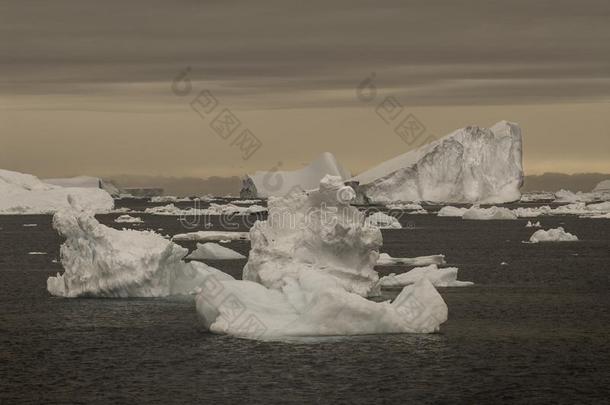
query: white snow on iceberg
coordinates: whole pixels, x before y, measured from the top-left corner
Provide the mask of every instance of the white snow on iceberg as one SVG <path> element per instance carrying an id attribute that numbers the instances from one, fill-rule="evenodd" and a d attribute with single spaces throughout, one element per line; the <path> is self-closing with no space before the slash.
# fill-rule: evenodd
<path id="1" fill-rule="evenodd" d="M 327 175 L 337 176 L 344 180 L 350 179 L 351 174 L 340 165 L 335 157 L 332 153 L 325 152 L 307 166 L 301 169 L 290 171 L 273 170 L 271 171 L 258 171 L 252 175 L 248 175 L 243 181 L 241 193 L 242 198 L 265 198 L 275 196 L 284 196 L 294 190 L 311 190 L 317 188 L 322 178 Z"/>
<path id="2" fill-rule="evenodd" d="M 63 187 L 46 183 L 34 176 L 0 169 L 0 214 L 50 214 L 62 209 L 70 208 L 69 197 L 82 209 L 97 212 L 109 212 L 114 206 L 113 198 L 104 190 L 97 188 Z"/>
<path id="3" fill-rule="evenodd" d="M 63 210 L 56 213 L 53 219 L 53 227 L 67 239 L 61 247 L 61 262 L 66 272 L 47 279 L 47 289 L 53 296 L 68 297 L 163 297 L 173 295 L 189 294 L 212 274 L 218 279 L 231 278 L 223 273 L 200 262 L 185 263 L 182 259 L 189 251 L 173 243 L 151 231 L 117 230 L 100 224 L 90 213 L 74 210 Z"/>
<path id="4" fill-rule="evenodd" d="M 307 336 L 418 332 L 427 333 L 437 331 L 447 317 L 447 308 L 442 298 L 427 279 L 422 279 L 415 284 L 404 288 L 393 302 L 377 303 L 364 298 L 376 293 L 378 274 L 373 270 L 382 241 L 380 229 L 366 224 L 362 213 L 337 196 L 355 194 L 342 191 L 344 187 L 340 177 L 326 176 L 320 183 L 319 189 L 308 194 L 296 192 L 285 197 L 269 199 L 269 220 L 256 222 L 250 231 L 252 246 L 248 262 L 243 273 L 243 281 L 217 280 L 210 278 L 197 296 L 197 310 L 209 331 L 253 338 L 272 338 L 284 336 Z M 286 220 L 286 215 L 292 215 L 291 220 Z"/>
<path id="5" fill-rule="evenodd" d="M 530 238 L 530 243 L 549 242 L 563 242 L 578 241 L 578 237 L 565 231 L 563 227 L 559 227 L 546 230 L 539 230 L 534 233 Z"/>
<path id="6" fill-rule="evenodd" d="M 224 260 L 245 259 L 246 257 L 238 252 L 231 249 L 212 242 L 208 242 L 203 244 L 197 242 L 197 246 L 195 250 L 189 254 L 186 258 L 189 259 L 203 260 L 207 259 L 214 260 Z"/>
<path id="7" fill-rule="evenodd" d="M 420 201 L 466 203 L 500 203 L 516 201 L 521 197 L 519 189 L 523 182 L 521 130 L 517 124 L 501 120 L 489 129 L 472 126 L 459 129 L 441 139 L 387 161 L 352 178 L 360 183 L 360 190 L 371 202 L 384 203 L 395 201 Z"/>

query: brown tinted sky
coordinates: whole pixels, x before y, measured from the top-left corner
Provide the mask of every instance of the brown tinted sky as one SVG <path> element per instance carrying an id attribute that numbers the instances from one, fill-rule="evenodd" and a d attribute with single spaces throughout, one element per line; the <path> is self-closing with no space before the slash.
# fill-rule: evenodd
<path id="1" fill-rule="evenodd" d="M 410 149 L 374 111 L 377 104 L 392 95 L 426 126 L 426 135 L 440 136 L 460 126 L 473 124 L 488 126 L 503 118 L 520 123 L 523 127 L 526 171 L 531 174 L 546 171 L 578 172 L 593 171 L 610 172 L 610 1 L 310 1 L 306 2 L 202 1 L 19 1 L 0 2 L 0 167 L 48 176 L 85 174 L 108 175 L 123 173 L 181 176 L 235 175 L 258 169 L 268 170 L 281 161 L 283 168 L 298 167 L 323 151 L 331 151 L 354 173 Z M 188 104 L 202 89 L 209 89 L 220 103 L 215 113 L 227 107 L 262 141 L 262 147 L 246 162 L 236 146 L 218 136 L 209 126 L 212 115 L 202 119 Z M 356 97 L 356 86 L 374 71 L 377 94 L 375 100 L 365 103 Z M 188 96 L 177 96 L 171 90 L 172 79 L 189 65 L 192 90 Z"/>

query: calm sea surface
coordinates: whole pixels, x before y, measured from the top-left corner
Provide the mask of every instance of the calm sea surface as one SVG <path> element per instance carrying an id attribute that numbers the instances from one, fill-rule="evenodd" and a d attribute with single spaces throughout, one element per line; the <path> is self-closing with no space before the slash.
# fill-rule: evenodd
<path id="1" fill-rule="evenodd" d="M 449 307 L 449 319 L 435 335 L 397 335 L 302 339 L 279 342 L 260 342 L 210 334 L 201 328 L 192 301 L 185 299 L 63 299 L 50 297 L 46 290 L 46 278 L 63 269 L 57 262 L 61 239 L 51 227 L 51 216 L 0 216 L 0 403 L 162 403 L 395 403 L 608 403 L 610 375 L 610 221 L 561 217 L 539 217 L 544 228 L 561 226 L 581 239 L 578 243 L 523 244 L 535 230 L 524 226 L 527 220 L 497 221 L 469 221 L 425 215 L 405 215 L 400 219 L 405 229 L 384 231 L 384 251 L 396 257 L 445 253 L 449 265 L 460 267 L 459 279 L 476 282 L 474 287 L 439 289 Z M 164 235 L 185 232 L 176 217 L 140 215 L 146 223 L 139 227 L 111 222 L 120 214 L 98 216 L 105 225 L 160 230 Z M 237 277 L 246 260 L 208 262 Z M 247 255 L 249 242 L 237 241 L 226 245 Z M 400 267 L 378 269 L 383 273 L 405 271 Z M 122 202 L 135 208 L 142 203 Z M 46 255 L 27 254 L 46 251 Z"/>

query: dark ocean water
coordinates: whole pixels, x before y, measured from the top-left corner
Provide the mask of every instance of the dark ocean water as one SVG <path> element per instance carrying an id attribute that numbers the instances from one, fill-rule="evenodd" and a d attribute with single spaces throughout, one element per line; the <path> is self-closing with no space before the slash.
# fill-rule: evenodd
<path id="1" fill-rule="evenodd" d="M 384 231 L 384 251 L 398 257 L 445 253 L 449 265 L 459 266 L 459 279 L 475 281 L 474 287 L 439 289 L 449 307 L 449 319 L 435 335 L 396 335 L 303 339 L 280 342 L 260 342 L 210 334 L 201 328 L 192 301 L 176 299 L 63 299 L 50 297 L 46 290 L 46 278 L 62 269 L 56 262 L 61 239 L 51 227 L 51 216 L 0 216 L 0 404 L 32 403 L 395 403 L 608 403 L 610 376 L 610 220 L 581 219 L 573 217 L 539 217 L 544 228 L 561 226 L 581 239 L 578 243 L 523 244 L 536 229 L 523 227 L 528 220 L 498 221 L 469 221 L 425 215 L 405 215 L 401 219 L 405 229 Z M 176 217 L 140 215 L 147 222 L 139 229 L 152 229 L 172 235 L 184 231 Z M 245 260 L 208 262 L 233 275 L 240 275 Z M 119 214 L 99 215 L 100 221 L 118 229 L 129 225 L 112 223 Z M 250 243 L 236 240 L 226 245 L 247 255 Z M 381 273 L 405 271 L 400 267 L 379 269 Z M 36 250 L 47 255 L 27 255 Z"/>

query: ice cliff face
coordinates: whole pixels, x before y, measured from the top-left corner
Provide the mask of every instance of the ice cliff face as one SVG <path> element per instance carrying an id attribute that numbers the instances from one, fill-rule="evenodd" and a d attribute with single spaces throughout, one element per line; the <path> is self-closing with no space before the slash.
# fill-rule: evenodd
<path id="1" fill-rule="evenodd" d="M 353 178 L 360 183 L 361 190 L 371 202 L 380 203 L 395 201 L 418 201 L 466 203 L 500 203 L 518 200 L 521 195 L 519 190 L 523 180 L 521 131 L 518 124 L 502 121 L 488 129 L 474 126 L 459 129 L 439 140 L 385 162 Z"/>
<path id="2" fill-rule="evenodd" d="M 114 202 L 111 196 L 104 190 L 92 188 L 70 187 L 62 187 L 48 184 L 43 182 L 34 176 L 0 169 L 0 214 L 46 214 L 70 207 L 68 196 L 81 208 L 89 211 L 100 212 L 111 210 L 114 206 Z"/>
<path id="3" fill-rule="evenodd" d="M 247 198 L 281 196 L 287 195 L 292 191 L 296 189 L 305 190 L 309 190 L 317 188 L 320 181 L 326 175 L 338 176 L 343 180 L 348 180 L 352 175 L 340 165 L 333 154 L 325 152 L 307 166 L 301 169 L 292 171 L 270 170 L 272 171 L 259 171 L 252 175 L 248 175 L 242 182 L 242 189 L 240 194 L 242 198 Z"/>

